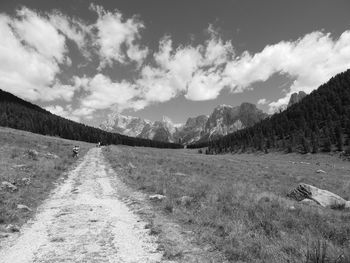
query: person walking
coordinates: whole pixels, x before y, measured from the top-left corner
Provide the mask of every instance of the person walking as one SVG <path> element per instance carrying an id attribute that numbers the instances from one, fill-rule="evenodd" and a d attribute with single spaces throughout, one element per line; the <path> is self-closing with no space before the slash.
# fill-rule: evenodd
<path id="1" fill-rule="evenodd" d="M 80 147 L 78 146 L 74 146 L 73 149 L 73 156 L 72 154 L 73 158 L 77 158 L 79 154 L 79 151 Z"/>

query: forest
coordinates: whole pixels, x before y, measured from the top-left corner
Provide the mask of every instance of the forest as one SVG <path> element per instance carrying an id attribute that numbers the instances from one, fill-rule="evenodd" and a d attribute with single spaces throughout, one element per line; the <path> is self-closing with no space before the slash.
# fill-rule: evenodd
<path id="1" fill-rule="evenodd" d="M 289 107 L 285 110 L 275 114 L 263 120 L 251 127 L 243 129 L 215 140 L 196 144 L 189 145 L 188 148 L 200 148 L 207 147 L 206 153 L 211 154 L 230 152 L 263 151 L 267 152 L 271 149 L 289 152 L 312 153 L 338 151 L 350 152 L 350 69 L 333 77 L 299 102 Z"/>
<path id="2" fill-rule="evenodd" d="M 132 146 L 138 146 L 164 148 L 181 148 L 184 147 L 178 144 L 162 142 L 145 139 L 129 137 L 121 134 L 107 132 L 97 128 L 89 126 L 69 120 L 53 114 L 45 110 L 38 106 L 17 97 L 10 93 L 0 90 L 0 126 L 8 127 L 45 135 L 56 136 L 67 139 L 96 143 L 100 141 L 103 145 L 110 144 L 120 144 Z"/>

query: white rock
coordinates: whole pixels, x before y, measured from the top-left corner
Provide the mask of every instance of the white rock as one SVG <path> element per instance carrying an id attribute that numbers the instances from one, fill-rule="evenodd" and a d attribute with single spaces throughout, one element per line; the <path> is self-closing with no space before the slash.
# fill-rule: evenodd
<path id="1" fill-rule="evenodd" d="M 28 211 L 33 211 L 27 206 L 22 204 L 18 204 L 17 207 L 17 209 Z"/>
<path id="2" fill-rule="evenodd" d="M 32 149 L 29 149 L 28 151 L 28 155 L 33 157 L 37 157 L 39 154 L 36 150 Z"/>
<path id="3" fill-rule="evenodd" d="M 52 159 L 57 159 L 60 158 L 56 155 L 51 153 L 47 153 L 46 156 L 47 158 Z"/>
<path id="4" fill-rule="evenodd" d="M 5 181 L 4 180 L 1 184 L 1 188 L 9 190 L 13 192 L 19 189 L 16 187 L 16 186 L 9 182 Z"/>
<path id="5" fill-rule="evenodd" d="M 161 201 L 165 199 L 166 197 L 166 196 L 158 194 L 153 195 L 149 196 L 149 199 L 153 201 Z"/>
<path id="6" fill-rule="evenodd" d="M 320 189 L 311 185 L 305 184 L 301 183 L 303 184 L 299 184 L 297 188 L 293 189 L 288 195 L 289 197 L 294 199 L 298 201 L 309 202 L 315 201 L 314 202 L 324 207 L 335 208 L 333 209 L 349 208 L 350 206 L 349 201 L 347 201 L 335 194 L 326 190 Z M 313 201 L 304 201 L 308 199 Z"/>
<path id="7" fill-rule="evenodd" d="M 30 178 L 25 177 L 21 179 L 21 183 L 24 185 L 29 185 L 31 182 Z"/>
<path id="8" fill-rule="evenodd" d="M 137 167 L 130 162 L 128 164 L 129 169 L 130 168 L 135 169 Z"/>
<path id="9" fill-rule="evenodd" d="M 326 172 L 320 169 L 315 172 L 317 173 L 326 173 Z"/>
<path id="10" fill-rule="evenodd" d="M 293 206 L 293 205 L 289 207 L 289 210 L 295 210 L 296 209 L 295 206 Z"/>

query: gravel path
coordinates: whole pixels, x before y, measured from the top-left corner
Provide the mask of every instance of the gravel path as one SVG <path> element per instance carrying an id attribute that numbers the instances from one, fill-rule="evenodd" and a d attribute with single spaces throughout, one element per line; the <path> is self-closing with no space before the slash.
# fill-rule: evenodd
<path id="1" fill-rule="evenodd" d="M 0 262 L 9 263 L 50 262 L 99 262 L 142 263 L 161 262 L 162 253 L 157 250 L 157 244 L 155 236 L 150 236 L 144 222 L 121 201 L 115 189 L 116 185 L 112 176 L 106 170 L 106 163 L 100 148 L 90 150 L 76 168 L 70 172 L 67 180 L 55 190 L 51 196 L 40 208 L 34 220 L 22 228 L 20 236 L 0 249 Z"/>

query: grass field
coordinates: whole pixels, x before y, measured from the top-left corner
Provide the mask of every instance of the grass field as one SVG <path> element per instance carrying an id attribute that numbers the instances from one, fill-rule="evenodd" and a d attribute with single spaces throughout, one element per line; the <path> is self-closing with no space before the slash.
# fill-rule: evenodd
<path id="1" fill-rule="evenodd" d="M 123 180 L 133 188 L 151 194 L 166 194 L 166 199 L 153 205 L 155 209 L 173 218 L 186 229 L 193 231 L 199 244 L 222 252 L 230 262 L 350 262 L 349 248 L 350 244 L 350 211 L 332 210 L 295 202 L 286 198 L 286 194 L 300 182 L 308 183 L 333 192 L 346 199 L 350 199 L 350 162 L 331 155 L 307 155 L 272 153 L 266 154 L 210 155 L 199 154 L 191 150 L 163 150 L 139 147 L 111 146 L 104 151 L 107 158 Z M 319 169 L 323 169 L 326 173 L 315 173 Z"/>
<path id="2" fill-rule="evenodd" d="M 0 127 L 0 183 L 5 182 L 12 183 L 18 190 L 12 191 L 4 187 L 0 191 L 0 227 L 8 224 L 21 225 L 25 222 L 34 214 L 37 207 L 48 195 L 60 178 L 64 177 L 64 172 L 78 159 L 73 159 L 71 155 L 73 145 L 80 145 L 81 149 L 81 156 L 85 154 L 92 144 L 67 140 L 54 137 L 49 137 L 12 129 Z M 23 209 L 17 209 L 19 204 L 28 206 L 31 210 Z"/>

